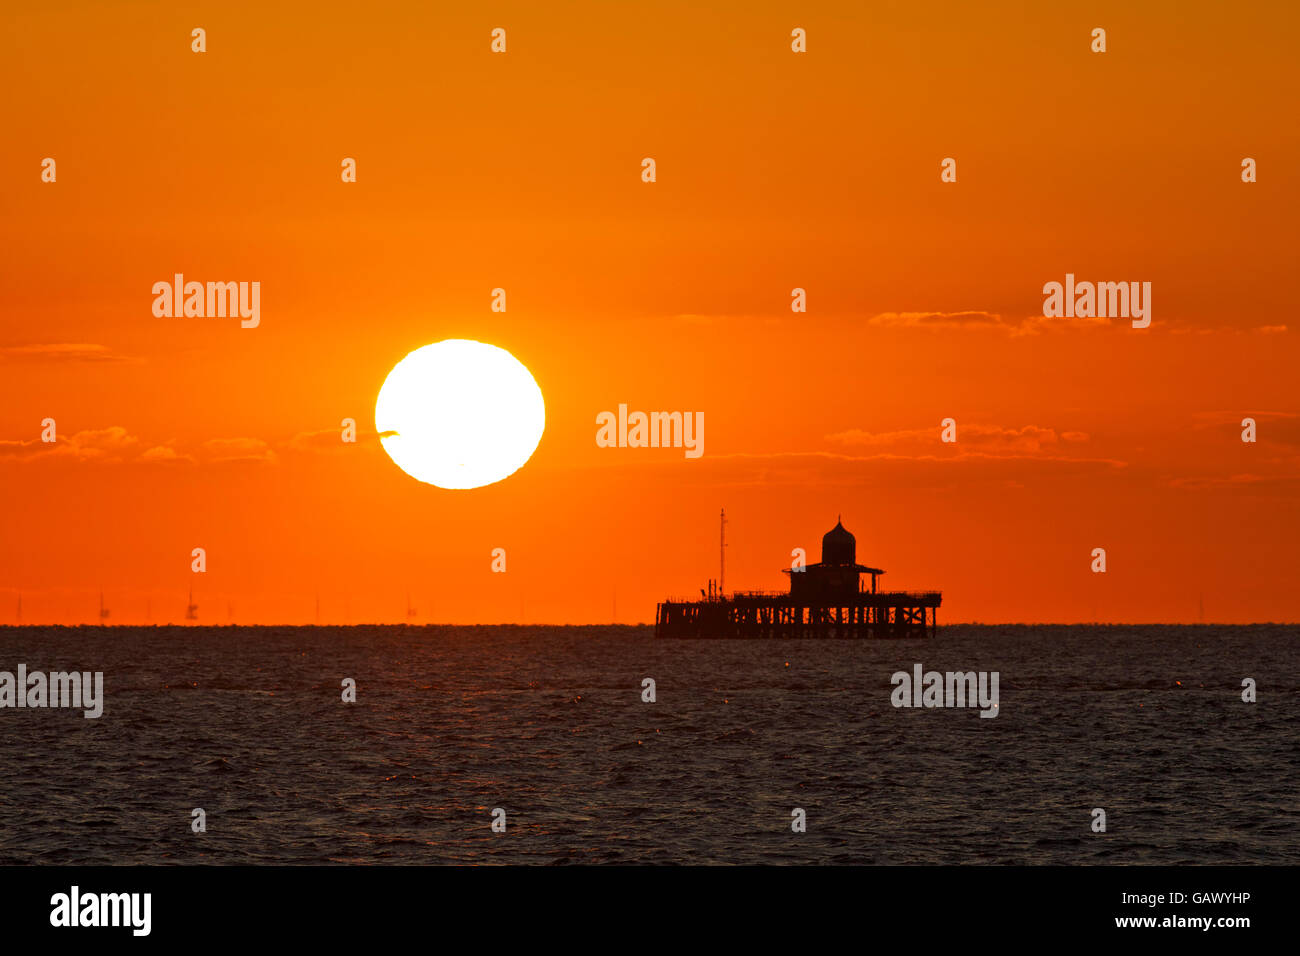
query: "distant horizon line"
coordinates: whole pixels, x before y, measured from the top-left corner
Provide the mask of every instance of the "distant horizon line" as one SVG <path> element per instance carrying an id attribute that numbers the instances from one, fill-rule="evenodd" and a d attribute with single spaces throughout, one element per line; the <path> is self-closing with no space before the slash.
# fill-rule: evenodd
<path id="1" fill-rule="evenodd" d="M 53 628 L 110 630 L 115 629 L 160 628 L 188 629 L 211 628 L 287 628 L 310 629 L 382 627 L 397 628 L 508 628 L 531 627 L 566 628 L 607 628 L 614 627 L 654 629 L 654 622 L 555 623 L 551 622 L 504 622 L 498 623 L 408 622 L 314 623 L 257 623 L 228 621 L 205 623 L 155 622 L 130 624 L 10 622 L 0 624 L 0 629 Z M 1021 621 L 993 622 L 966 621 L 938 624 L 939 629 L 958 627 L 1184 627 L 1219 627 L 1300 626 L 1300 621 L 1204 622 L 1153 622 L 1107 621 L 1043 622 Z M 880 638 L 860 640 L 890 640 Z"/>

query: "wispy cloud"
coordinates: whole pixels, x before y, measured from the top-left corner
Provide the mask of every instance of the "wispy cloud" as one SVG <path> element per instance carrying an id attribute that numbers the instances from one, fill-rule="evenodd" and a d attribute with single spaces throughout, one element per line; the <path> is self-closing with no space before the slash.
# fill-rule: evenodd
<path id="1" fill-rule="evenodd" d="M 0 460 L 21 461 L 68 460 L 91 463 L 112 464 L 274 463 L 277 459 L 275 451 L 267 442 L 253 438 L 222 438 L 205 441 L 192 450 L 179 449 L 175 440 L 147 445 L 121 425 L 101 429 L 79 431 L 66 436 L 60 434 L 55 442 L 43 442 L 39 438 L 28 440 L 0 440 Z"/>
<path id="2" fill-rule="evenodd" d="M 298 452 L 319 453 L 328 453 L 345 451 L 353 445 L 342 441 L 340 428 L 331 428 L 314 431 L 301 432 L 293 436 L 286 444 L 287 449 Z M 395 432 L 358 431 L 355 444 L 373 444 Z"/>
<path id="3" fill-rule="evenodd" d="M 874 315 L 867 320 L 867 324 L 881 327 L 947 330 L 988 330 L 1001 332 L 1014 336 L 1037 334 L 1049 330 L 1059 331 L 1104 328 L 1111 324 L 1108 318 L 1080 318 L 1066 320 L 1041 316 L 1031 316 L 1015 319 L 987 311 L 970 310 L 951 312 L 887 312 Z"/>
<path id="4" fill-rule="evenodd" d="M 76 363 L 133 363 L 143 361 L 137 357 L 123 354 L 103 345 L 88 343 L 45 343 L 40 344 L 0 346 L 0 361 L 15 362 Z"/>
<path id="5" fill-rule="evenodd" d="M 978 457 L 991 458 L 1058 458 L 1075 461 L 1084 459 L 1067 450 L 1065 446 L 1076 446 L 1090 441 L 1087 433 L 1073 430 L 1060 432 L 1052 428 L 1030 425 L 1014 428 L 984 424 L 957 424 L 957 442 L 941 443 L 939 427 L 873 433 L 857 429 L 846 430 L 825 436 L 828 441 L 844 446 L 878 449 L 879 453 L 901 458 L 933 458 L 937 460 L 960 460 Z"/>
<path id="6" fill-rule="evenodd" d="M 1300 446 L 1300 413 L 1263 410 L 1217 410 L 1196 413 L 1193 428 L 1197 430 L 1221 430 L 1234 433 L 1240 432 L 1244 418 L 1251 418 L 1256 422 L 1258 443 L 1264 448 L 1275 445 Z"/>
<path id="7" fill-rule="evenodd" d="M 1174 477 L 1167 482 L 1170 487 L 1194 491 L 1206 491 L 1232 489 L 1248 494 L 1294 498 L 1300 494 L 1300 476 L 1293 472 L 1289 474 L 1267 475 L 1252 473 L 1238 473 L 1221 476 L 1206 475 L 1200 476 Z"/>
<path id="8" fill-rule="evenodd" d="M 1106 474 L 1129 468 L 1127 462 L 1105 457 L 988 454 L 980 451 L 957 454 L 900 454 L 889 450 L 860 454 L 819 450 L 806 451 L 750 452 L 709 454 L 700 459 L 700 467 L 689 470 L 686 480 L 703 484 L 736 487 L 860 487 L 952 488 L 991 484 L 1006 487 L 1021 487 L 1026 480 L 1073 480 L 1083 476 Z M 671 463 L 646 461 L 642 467 L 667 468 Z"/>
<path id="9" fill-rule="evenodd" d="M 80 431 L 49 444 L 38 439 L 26 440 L 0 440 L 0 458 L 15 460 L 32 460 L 46 458 L 69 458 L 81 461 L 95 461 L 109 463 L 125 461 L 133 455 L 139 444 L 139 439 L 132 436 L 122 426 L 113 426 L 105 429 Z"/>
<path id="10" fill-rule="evenodd" d="M 120 425 L 103 429 L 81 431 L 66 437 L 60 434 L 56 442 L 46 443 L 36 438 L 29 440 L 0 440 L 0 460 L 27 461 L 62 458 L 110 463 L 225 465 L 230 464 L 277 464 L 284 453 L 323 454 L 353 450 L 358 446 L 376 445 L 391 432 L 358 431 L 355 444 L 342 442 L 340 430 L 336 428 L 299 432 L 287 440 L 273 441 L 252 437 L 220 437 L 189 445 L 175 440 L 143 442 Z"/>
<path id="11" fill-rule="evenodd" d="M 191 455 L 180 453 L 173 447 L 169 445 L 162 445 L 149 448 L 140 455 L 139 461 L 147 463 L 178 464 L 192 464 L 195 460 Z"/>
<path id="12" fill-rule="evenodd" d="M 266 441 L 254 438 L 222 438 L 208 440 L 199 447 L 200 458 L 215 463 L 275 463 L 277 459 L 276 453 Z"/>

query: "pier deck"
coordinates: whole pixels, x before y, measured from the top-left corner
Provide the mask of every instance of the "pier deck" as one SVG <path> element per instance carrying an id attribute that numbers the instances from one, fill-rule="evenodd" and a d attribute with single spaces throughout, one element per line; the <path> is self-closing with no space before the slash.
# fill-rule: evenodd
<path id="1" fill-rule="evenodd" d="M 881 591 L 842 595 L 829 604 L 819 600 L 800 600 L 782 592 L 742 592 L 696 601 L 664 601 L 657 606 L 655 638 L 809 639 L 900 639 L 933 637 L 937 631 L 937 609 L 942 601 L 941 591 Z"/>

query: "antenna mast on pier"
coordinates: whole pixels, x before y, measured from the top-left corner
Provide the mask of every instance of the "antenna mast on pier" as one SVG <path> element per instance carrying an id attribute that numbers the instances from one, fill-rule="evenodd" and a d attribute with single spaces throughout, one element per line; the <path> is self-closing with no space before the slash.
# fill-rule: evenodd
<path id="1" fill-rule="evenodd" d="M 719 597 L 721 597 L 725 591 L 725 550 L 726 546 L 725 535 L 725 529 L 727 522 L 725 515 L 725 508 L 721 509 L 720 524 L 720 575 L 718 587 Z"/>

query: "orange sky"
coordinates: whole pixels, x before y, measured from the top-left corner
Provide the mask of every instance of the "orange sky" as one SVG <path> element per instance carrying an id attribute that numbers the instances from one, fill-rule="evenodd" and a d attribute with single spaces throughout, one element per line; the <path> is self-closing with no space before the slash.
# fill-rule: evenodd
<path id="1" fill-rule="evenodd" d="M 324 622 L 401 621 L 408 590 L 421 622 L 649 622 L 657 599 L 692 594 L 717 572 L 717 510 L 729 512 L 728 587 L 782 589 L 792 547 L 815 550 L 838 512 L 888 586 L 942 588 L 941 621 L 1197 621 L 1256 621 L 1300 619 L 1300 410 L 1296 338 L 1299 13 L 1287 3 L 818 4 L 506 4 L 234 4 L 49 4 L 0 14 L 0 80 L 8 91 L 0 158 L 0 489 L 0 623 L 12 622 L 21 591 L 25 623 L 94 621 L 101 588 L 115 623 L 180 621 L 191 583 L 203 622 L 303 623 Z M 472 491 L 442 491 L 405 476 L 374 441 L 345 446 L 336 439 L 342 417 L 372 428 L 375 396 L 389 368 L 414 348 L 454 336 L 506 347 L 533 372 L 547 400 L 547 430 L 530 464 L 503 483 Z M 1041 319 L 1044 282 L 1086 279 L 1153 283 L 1153 325 Z M 261 281 L 261 323 L 153 317 L 151 285 L 178 272 L 201 281 Z M 703 411 L 706 451 L 597 448 L 595 416 L 624 402 L 633 409 Z M 60 444 L 38 444 L 43 418 L 57 420 Z M 208 573 L 190 573 L 191 548 L 207 548 Z M 1242 417 L 1258 419 L 1259 442 L 1240 442 Z M 358 159 L 358 183 L 340 182 L 342 157 Z M 790 312 L 792 288 L 808 289 L 808 314 Z M 957 419 L 958 443 L 939 443 L 942 418 Z M 1109 572 L 1090 573 L 1092 548 L 1107 548 Z M 507 29 L 508 53 L 491 54 L 489 31 Z M 791 28 L 807 29 L 808 53 L 790 52 Z M 940 183 L 941 158 L 957 159 L 958 182 Z M 489 311 L 492 288 L 508 290 L 508 313 Z M 1107 29 L 1107 53 L 1090 53 L 1090 30 Z M 1240 163 L 1255 157 L 1260 181 L 1241 183 Z M 194 26 L 207 29 L 208 52 L 190 52 Z M 508 573 L 490 572 L 494 547 L 508 551 Z M 57 183 L 40 182 L 42 158 L 57 160 Z M 644 156 L 656 158 L 658 182 L 640 182 Z"/>

